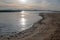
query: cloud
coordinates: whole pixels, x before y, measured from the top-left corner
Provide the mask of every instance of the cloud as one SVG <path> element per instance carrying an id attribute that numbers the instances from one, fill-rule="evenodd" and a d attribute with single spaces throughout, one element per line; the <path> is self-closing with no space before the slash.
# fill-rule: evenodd
<path id="1" fill-rule="evenodd" d="M 23 4 L 19 1 L 21 0 L 16 1 L 18 0 L 0 0 L 0 9 L 42 9 L 46 10 L 44 9 L 55 10 L 60 10 L 60 1 L 58 0 L 27 0 L 27 2 Z"/>

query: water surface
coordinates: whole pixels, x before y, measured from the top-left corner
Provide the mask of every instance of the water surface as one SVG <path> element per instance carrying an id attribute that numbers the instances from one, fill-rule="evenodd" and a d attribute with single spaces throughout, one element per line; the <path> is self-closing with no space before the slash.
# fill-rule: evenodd
<path id="1" fill-rule="evenodd" d="M 0 35 L 11 35 L 16 33 L 14 32 L 18 33 L 31 27 L 32 27 L 33 24 L 43 18 L 40 16 L 39 15 L 40 12 L 38 11 L 31 11 L 33 12 L 29 11 L 23 11 L 21 12 L 15 12 L 7 13 L 9 12 L 4 13 L 0 13 Z"/>

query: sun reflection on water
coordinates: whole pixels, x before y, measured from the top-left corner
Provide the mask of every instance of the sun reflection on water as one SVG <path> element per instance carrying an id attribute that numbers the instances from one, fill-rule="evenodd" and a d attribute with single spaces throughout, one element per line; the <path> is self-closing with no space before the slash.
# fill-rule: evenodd
<path id="1" fill-rule="evenodd" d="M 26 25 L 26 19 L 25 18 L 21 18 L 21 24 L 22 26 Z"/>
<path id="2" fill-rule="evenodd" d="M 24 11 L 22 11 L 21 14 L 20 23 L 22 27 L 21 30 L 25 30 L 26 28 L 26 18 L 25 17 L 26 15 Z"/>
<path id="3" fill-rule="evenodd" d="M 23 11 L 19 13 L 23 14 L 26 13 L 24 12 L 26 11 Z"/>

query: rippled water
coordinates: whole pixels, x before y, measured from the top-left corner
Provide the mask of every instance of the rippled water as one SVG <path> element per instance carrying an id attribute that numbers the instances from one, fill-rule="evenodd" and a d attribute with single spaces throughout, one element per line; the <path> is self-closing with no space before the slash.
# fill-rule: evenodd
<path id="1" fill-rule="evenodd" d="M 43 18 L 40 16 L 39 15 L 40 12 L 38 11 L 32 11 L 34 12 L 30 11 L 23 11 L 21 12 L 17 12 L 5 13 L 0 13 L 0 35 L 8 35 L 15 34 L 15 31 L 17 33 L 27 29 L 31 27 L 32 27 L 33 24 L 39 20 Z"/>

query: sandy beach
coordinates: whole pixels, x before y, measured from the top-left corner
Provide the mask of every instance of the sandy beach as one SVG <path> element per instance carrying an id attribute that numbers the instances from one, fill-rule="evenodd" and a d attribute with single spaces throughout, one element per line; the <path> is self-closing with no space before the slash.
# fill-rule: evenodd
<path id="1" fill-rule="evenodd" d="M 39 15 L 43 17 L 43 19 L 34 24 L 31 28 L 21 32 L 17 34 L 5 37 L 6 36 L 0 36 L 0 40 L 60 40 L 60 14 L 58 13 L 40 13 Z"/>

